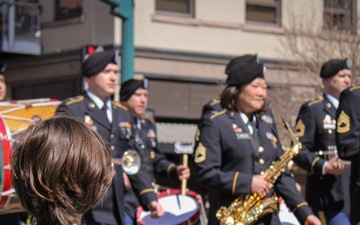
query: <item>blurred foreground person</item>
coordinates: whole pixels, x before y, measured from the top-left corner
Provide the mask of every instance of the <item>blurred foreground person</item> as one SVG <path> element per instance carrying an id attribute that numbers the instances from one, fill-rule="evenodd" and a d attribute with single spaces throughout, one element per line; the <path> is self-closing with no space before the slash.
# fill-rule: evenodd
<path id="1" fill-rule="evenodd" d="M 342 225 L 350 225 L 349 215 L 350 211 L 349 183 L 350 175 L 350 168 L 346 166 L 345 162 L 338 158 L 335 139 L 336 119 L 336 110 L 339 104 L 340 93 L 351 85 L 351 71 L 348 59 L 333 59 L 328 61 L 322 66 L 320 74 L 324 87 L 324 91 L 323 95 L 316 98 L 303 104 L 299 112 L 295 128 L 295 132 L 302 144 L 302 149 L 298 155 L 294 157 L 294 161 L 298 166 L 307 171 L 307 177 L 305 193 L 305 198 L 316 215 L 318 215 L 323 224 Z"/>
<path id="2" fill-rule="evenodd" d="M 336 137 L 336 142 L 339 156 L 341 159 L 351 161 L 350 188 L 350 201 L 351 205 L 350 212 L 350 219 L 353 225 L 360 225 L 360 165 L 359 167 L 360 159 L 360 111 L 360 85 L 359 83 L 347 89 L 342 92 L 340 98 L 340 103 L 336 115 L 337 120 Z"/>
<path id="3" fill-rule="evenodd" d="M 265 172 L 273 162 L 279 159 L 283 152 L 276 133 L 272 130 L 272 126 L 259 116 L 266 109 L 267 87 L 264 75 L 265 68 L 263 64 L 256 64 L 242 63 L 232 69 L 226 81 L 227 85 L 220 95 L 220 102 L 223 110 L 216 113 L 203 120 L 203 124 L 200 130 L 199 143 L 195 153 L 195 160 L 199 185 L 209 190 L 209 201 L 210 205 L 209 216 L 209 225 L 218 225 L 221 221 L 215 216 L 221 206 L 229 207 L 238 196 L 254 193 L 265 201 L 274 203 L 269 206 L 270 212 L 254 222 L 254 224 L 264 224 L 268 225 L 281 224 L 276 208 L 277 202 L 276 194 L 281 196 L 300 222 L 309 224 L 320 225 L 320 221 L 313 214 L 311 210 L 296 187 L 295 182 L 288 170 L 281 174 L 273 186 L 265 179 L 267 174 Z"/>
<path id="4" fill-rule="evenodd" d="M 32 215 L 33 215 L 37 225 L 80 225 L 82 216 L 89 209 L 96 203 L 104 197 L 111 183 L 112 179 L 111 157 L 110 151 L 101 136 L 85 124 L 72 118 L 64 117 L 54 117 L 31 125 L 20 135 L 18 140 L 14 143 L 11 161 L 11 173 L 12 183 L 23 206 Z"/>

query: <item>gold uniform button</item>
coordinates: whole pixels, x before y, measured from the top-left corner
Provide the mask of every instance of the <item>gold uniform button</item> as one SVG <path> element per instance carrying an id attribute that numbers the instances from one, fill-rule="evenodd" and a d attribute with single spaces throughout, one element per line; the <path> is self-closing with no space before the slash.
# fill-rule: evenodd
<path id="1" fill-rule="evenodd" d="M 113 152 L 115 150 L 115 146 L 113 145 L 111 145 L 110 148 Z"/>
<path id="2" fill-rule="evenodd" d="M 261 145 L 258 149 L 258 150 L 260 153 L 264 152 L 264 149 Z"/>
<path id="3" fill-rule="evenodd" d="M 332 130 L 329 129 L 328 132 L 330 134 L 332 134 Z"/>
<path id="4" fill-rule="evenodd" d="M 110 137 L 111 139 L 114 138 L 115 135 L 113 134 L 112 133 Z"/>
<path id="5" fill-rule="evenodd" d="M 260 159 L 259 161 L 260 165 L 263 165 L 265 163 L 263 159 Z"/>

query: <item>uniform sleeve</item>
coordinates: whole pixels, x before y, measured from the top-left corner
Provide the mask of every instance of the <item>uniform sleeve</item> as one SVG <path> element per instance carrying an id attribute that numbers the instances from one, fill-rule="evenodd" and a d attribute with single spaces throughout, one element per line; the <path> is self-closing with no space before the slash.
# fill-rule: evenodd
<path id="1" fill-rule="evenodd" d="M 196 174 L 198 183 L 206 189 L 211 189 L 230 194 L 236 195 L 249 193 L 251 188 L 252 174 L 247 174 L 234 171 L 221 171 L 222 157 L 221 138 L 219 128 L 210 118 L 203 119 L 203 124 L 200 132 L 199 143 L 195 153 Z"/>
<path id="2" fill-rule="evenodd" d="M 140 166 L 140 170 L 136 174 L 132 175 L 128 175 L 130 181 L 134 192 L 138 198 L 141 205 L 144 209 L 144 210 L 148 211 L 148 204 L 152 202 L 157 200 L 157 197 L 154 191 L 154 188 L 152 184 L 152 180 L 145 166 Z M 133 127 L 132 130 L 132 134 L 127 144 L 127 149 L 135 149 L 135 136 L 134 138 L 135 131 Z M 130 116 L 128 121 L 132 121 L 131 120 Z"/>
<path id="3" fill-rule="evenodd" d="M 298 116 L 296 125 L 295 129 L 295 133 L 299 138 L 302 144 L 302 148 L 297 156 L 294 157 L 294 162 L 300 167 L 310 173 L 315 174 L 320 176 L 324 174 L 322 174 L 322 170 L 323 166 L 326 161 L 323 159 L 315 155 L 315 152 L 320 149 L 313 149 L 314 143 L 314 139 L 316 135 L 316 124 L 315 115 L 311 108 L 308 104 L 304 104 L 301 108 Z"/>
<path id="4" fill-rule="evenodd" d="M 303 224 L 308 216 L 312 214 L 314 214 L 308 205 L 308 204 L 304 199 L 301 193 L 297 190 L 295 181 L 291 175 L 290 171 L 287 169 L 279 178 L 275 184 L 275 189 L 277 194 L 283 198 L 286 204 L 294 214 L 299 221 Z"/>
<path id="5" fill-rule="evenodd" d="M 336 141 L 338 153 L 340 158 L 344 160 L 348 160 L 354 162 L 359 161 L 359 151 L 360 145 L 359 141 L 360 131 L 360 108 L 358 104 L 360 100 L 359 94 L 356 95 L 354 91 L 346 90 L 341 93 L 340 102 L 336 116 L 337 120 Z M 359 89 L 355 91 L 359 93 Z"/>
<path id="6" fill-rule="evenodd" d="M 158 147 L 157 132 L 155 123 L 152 123 L 152 128 L 156 134 L 154 139 L 155 143 L 155 147 L 153 147 L 153 150 L 155 154 L 155 157 L 153 165 L 154 165 L 154 172 L 159 174 L 164 177 L 166 177 L 172 182 L 178 185 L 179 181 L 177 178 L 177 175 L 176 166 L 173 162 L 169 161 L 165 155 Z"/>

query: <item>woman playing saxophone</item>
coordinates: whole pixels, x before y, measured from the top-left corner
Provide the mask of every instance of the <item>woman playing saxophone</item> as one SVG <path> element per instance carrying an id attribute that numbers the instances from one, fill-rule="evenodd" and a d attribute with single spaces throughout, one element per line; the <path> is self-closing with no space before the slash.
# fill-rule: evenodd
<path id="1" fill-rule="evenodd" d="M 266 103 L 267 87 L 264 76 L 264 64 L 254 64 L 242 63 L 232 69 L 226 81 L 227 85 L 220 95 L 220 99 L 223 110 L 214 114 L 210 117 L 204 119 L 200 127 L 199 144 L 195 151 L 196 173 L 199 184 L 208 189 L 210 206 L 209 215 L 209 225 L 224 224 L 228 225 L 237 224 L 265 224 L 272 225 L 281 224 L 276 209 L 276 196 L 281 196 L 300 222 L 302 224 L 310 224 L 317 225 L 321 224 L 318 218 L 314 216 L 301 194 L 296 188 L 294 180 L 288 170 L 280 174 L 274 185 L 266 180 L 267 170 L 273 162 L 279 159 L 283 152 L 280 145 L 276 129 L 274 129 L 272 116 L 264 112 L 268 107 Z M 267 214 L 257 218 L 251 223 L 236 222 L 238 218 L 224 221 L 216 217 L 217 211 L 223 206 L 228 207 L 241 195 L 247 195 L 254 193 L 260 198 L 267 202 Z"/>

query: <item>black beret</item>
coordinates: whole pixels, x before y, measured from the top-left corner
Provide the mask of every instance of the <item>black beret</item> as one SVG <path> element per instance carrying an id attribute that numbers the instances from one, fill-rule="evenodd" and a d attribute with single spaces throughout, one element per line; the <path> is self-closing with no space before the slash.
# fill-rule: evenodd
<path id="1" fill-rule="evenodd" d="M 230 86 L 237 86 L 250 82 L 255 79 L 258 78 L 265 78 L 265 68 L 264 64 L 240 63 L 242 64 L 237 64 L 230 72 L 226 81 L 226 84 Z"/>
<path id="2" fill-rule="evenodd" d="M 95 75 L 99 73 L 110 63 L 117 64 L 117 61 L 116 56 L 114 51 L 113 51 L 107 50 L 109 51 L 104 51 L 96 52 L 90 55 L 85 59 L 84 60 L 82 64 L 82 75 L 85 77 L 89 77 Z"/>
<path id="3" fill-rule="evenodd" d="M 4 75 L 6 66 L 6 63 L 0 62 L 0 74 Z"/>
<path id="4" fill-rule="evenodd" d="M 245 55 L 239 56 L 234 58 L 230 60 L 226 67 L 225 71 L 225 75 L 226 74 L 228 75 L 233 67 L 240 63 L 259 63 L 259 60 L 257 54 L 253 55 L 247 54 Z"/>
<path id="5" fill-rule="evenodd" d="M 143 89 L 148 89 L 148 81 L 146 78 L 142 80 L 132 79 L 130 79 L 126 81 L 121 85 L 120 94 L 120 101 L 126 101 L 134 94 L 136 90 L 140 88 Z"/>
<path id="6" fill-rule="evenodd" d="M 326 78 L 331 77 L 335 75 L 341 70 L 346 69 L 351 69 L 350 64 L 348 59 L 333 59 L 328 61 L 321 67 L 320 76 L 322 78 Z"/>

